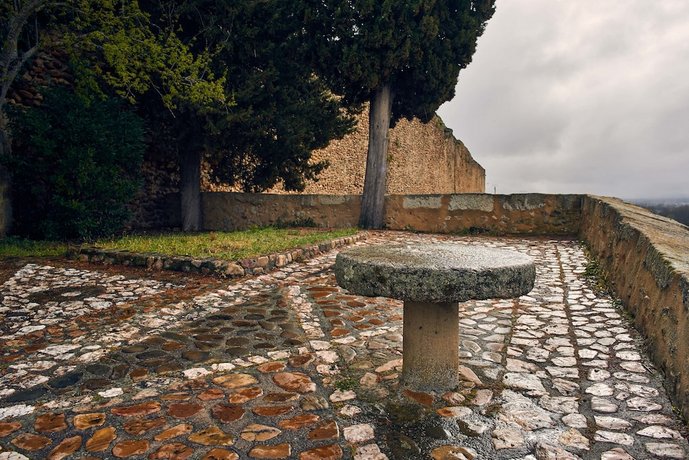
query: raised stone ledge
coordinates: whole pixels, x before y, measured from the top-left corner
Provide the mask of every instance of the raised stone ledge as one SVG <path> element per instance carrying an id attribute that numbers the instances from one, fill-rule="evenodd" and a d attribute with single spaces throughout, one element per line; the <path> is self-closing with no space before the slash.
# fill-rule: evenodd
<path id="1" fill-rule="evenodd" d="M 360 232 L 354 235 L 277 253 L 239 260 L 227 260 L 208 258 L 197 258 L 186 256 L 173 256 L 154 253 L 137 253 L 120 250 L 109 250 L 93 247 L 76 249 L 69 252 L 68 257 L 82 261 L 110 265 L 120 265 L 144 268 L 148 270 L 166 270 L 190 273 L 197 273 L 225 278 L 233 278 L 251 275 L 259 275 L 288 265 L 295 262 L 300 262 L 310 259 L 333 249 L 349 245 L 367 238 L 367 232 Z"/>
<path id="2" fill-rule="evenodd" d="M 655 363 L 665 375 L 667 388 L 685 417 L 689 420 L 689 227 L 641 208 L 613 198 L 586 196 L 583 205 L 581 232 L 580 236 L 585 240 L 600 263 L 616 294 L 634 317 L 635 324 L 647 339 L 650 353 Z"/>

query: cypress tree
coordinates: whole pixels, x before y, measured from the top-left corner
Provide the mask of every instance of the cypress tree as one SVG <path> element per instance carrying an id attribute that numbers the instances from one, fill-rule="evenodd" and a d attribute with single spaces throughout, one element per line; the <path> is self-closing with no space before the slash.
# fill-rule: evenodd
<path id="1" fill-rule="evenodd" d="M 387 161 L 388 131 L 399 119 L 417 117 L 424 122 L 429 121 L 439 106 L 452 98 L 460 70 L 469 64 L 475 51 L 477 39 L 483 32 L 494 11 L 494 0 L 304 0 L 302 4 L 305 27 L 314 44 L 314 62 L 319 74 L 323 76 L 335 92 L 343 96 L 343 103 L 355 108 L 366 102 L 370 102 L 369 140 L 362 208 L 359 225 L 364 228 L 382 228 L 384 221 L 384 202 Z"/>

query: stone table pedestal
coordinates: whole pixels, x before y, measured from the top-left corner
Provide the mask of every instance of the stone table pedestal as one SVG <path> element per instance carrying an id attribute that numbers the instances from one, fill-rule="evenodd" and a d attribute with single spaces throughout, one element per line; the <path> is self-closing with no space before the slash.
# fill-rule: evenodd
<path id="1" fill-rule="evenodd" d="M 353 293 L 366 296 L 380 296 L 404 300 L 403 355 L 402 384 L 412 388 L 441 390 L 454 388 L 458 385 L 459 342 L 458 303 L 470 299 L 513 298 L 530 292 L 535 282 L 535 267 L 530 257 L 517 252 L 481 246 L 445 243 L 422 243 L 424 244 L 363 246 L 348 249 L 339 253 L 336 260 L 335 271 L 338 284 Z"/>

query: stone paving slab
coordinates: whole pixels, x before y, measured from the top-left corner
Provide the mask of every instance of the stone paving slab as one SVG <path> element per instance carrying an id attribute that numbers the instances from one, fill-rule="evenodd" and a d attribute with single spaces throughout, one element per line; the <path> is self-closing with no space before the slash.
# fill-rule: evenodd
<path id="1" fill-rule="evenodd" d="M 402 338 L 402 303 L 391 299 L 353 296 L 337 286 L 332 270 L 335 252 L 258 277 L 212 285 L 204 292 L 185 298 L 185 283 L 149 279 L 141 270 L 122 277 L 93 268 L 48 267 L 35 263 L 22 266 L 0 288 L 0 459 L 47 458 L 249 459 L 259 458 L 332 459 L 620 459 L 689 458 L 686 431 L 673 413 L 658 376 L 644 354 L 636 333 L 611 299 L 593 292 L 583 275 L 587 261 L 578 242 L 565 240 L 455 237 L 387 232 L 372 234 L 363 245 L 392 241 L 449 241 L 514 249 L 535 258 L 537 268 L 536 289 L 520 299 L 466 302 L 459 309 L 462 384 L 456 390 L 440 394 L 409 391 L 399 387 Z"/>

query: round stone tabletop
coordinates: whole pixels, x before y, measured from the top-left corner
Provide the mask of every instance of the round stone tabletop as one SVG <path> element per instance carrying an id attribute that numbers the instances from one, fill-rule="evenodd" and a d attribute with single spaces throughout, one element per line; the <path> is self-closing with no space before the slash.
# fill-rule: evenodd
<path id="1" fill-rule="evenodd" d="M 416 243 L 407 244 L 361 246 L 342 251 L 336 256 L 335 273 L 339 285 L 355 294 L 367 296 L 379 296 L 415 302 L 460 302 L 472 299 L 511 298 L 526 294 L 532 290 L 535 279 L 535 268 L 532 258 L 514 251 L 481 246 L 446 243 Z"/>

